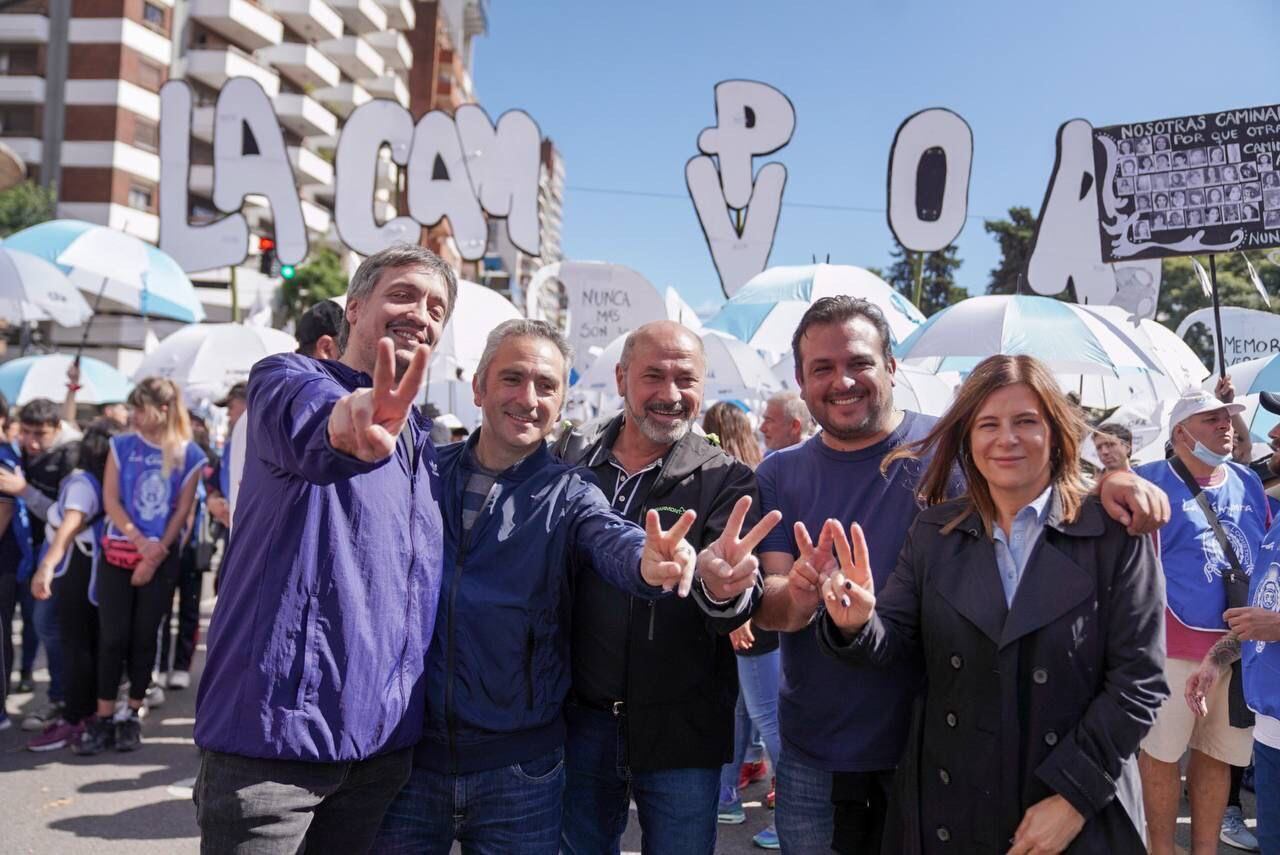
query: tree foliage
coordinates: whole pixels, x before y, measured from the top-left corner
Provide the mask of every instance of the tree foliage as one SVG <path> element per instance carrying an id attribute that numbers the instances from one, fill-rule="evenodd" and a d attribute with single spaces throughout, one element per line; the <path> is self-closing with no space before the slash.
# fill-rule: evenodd
<path id="1" fill-rule="evenodd" d="M 56 216 L 56 190 L 52 188 L 44 188 L 32 181 L 28 180 L 0 192 L 0 238 L 5 238 L 18 231 L 52 219 Z"/>
<path id="2" fill-rule="evenodd" d="M 995 237 L 1001 251 L 1000 264 L 992 270 L 986 290 L 988 294 L 1010 295 L 1020 293 L 1032 293 L 1026 283 L 1025 277 L 1036 227 L 1036 218 L 1028 207 L 1014 206 L 1009 209 L 1007 219 L 984 221 L 984 230 Z"/>
<path id="3" fill-rule="evenodd" d="M 968 294 L 956 281 L 956 272 L 962 263 L 956 246 L 952 244 L 937 252 L 924 254 L 920 311 L 927 317 L 946 307 L 964 299 Z M 872 270 L 909 300 L 914 300 L 915 292 L 917 256 L 896 244 L 891 251 L 892 263 L 887 271 Z"/>
<path id="4" fill-rule="evenodd" d="M 295 278 L 282 282 L 281 293 L 285 319 L 296 319 L 315 303 L 345 294 L 348 286 L 348 277 L 342 265 L 340 256 L 331 249 L 323 248 L 312 255 L 311 259 L 297 268 Z"/>

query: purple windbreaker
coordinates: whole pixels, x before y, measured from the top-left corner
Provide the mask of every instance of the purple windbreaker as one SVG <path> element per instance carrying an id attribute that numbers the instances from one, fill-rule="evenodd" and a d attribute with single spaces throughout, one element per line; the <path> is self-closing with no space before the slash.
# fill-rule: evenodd
<path id="1" fill-rule="evenodd" d="M 333 449 L 327 438 L 327 419 L 337 399 L 372 382 L 369 376 L 339 363 L 284 353 L 259 361 L 252 370 L 248 386 L 247 454 L 231 539 L 222 567 L 218 602 L 209 629 L 207 660 L 197 696 L 195 739 L 200 748 L 251 757 L 326 762 L 358 760 L 416 744 L 424 722 L 423 656 L 432 636 L 441 581 L 442 533 L 435 451 L 429 440 L 430 421 L 413 411 L 408 429 L 391 458 L 368 464 Z"/>

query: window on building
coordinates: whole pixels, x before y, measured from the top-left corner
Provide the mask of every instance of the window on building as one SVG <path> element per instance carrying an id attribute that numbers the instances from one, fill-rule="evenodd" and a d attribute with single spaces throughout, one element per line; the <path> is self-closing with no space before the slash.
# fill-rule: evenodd
<path id="1" fill-rule="evenodd" d="M 13 137 L 24 137 L 36 135 L 35 122 L 35 111 L 34 107 L 14 106 L 0 107 L 0 136 Z"/>
<path id="2" fill-rule="evenodd" d="M 159 91 L 164 81 L 164 71 L 159 65 L 143 60 L 138 61 L 138 85 L 148 90 Z"/>
<path id="3" fill-rule="evenodd" d="M 144 22 L 157 28 L 163 29 L 165 25 L 165 14 L 164 9 L 160 6 L 144 0 L 143 7 L 143 18 Z"/>
<path id="4" fill-rule="evenodd" d="M 135 184 L 129 186 L 128 199 L 128 205 L 136 209 L 147 211 L 152 210 L 154 192 L 151 188 Z"/>
<path id="5" fill-rule="evenodd" d="M 0 46 L 0 75 L 34 75 L 38 72 L 36 47 Z"/>
<path id="6" fill-rule="evenodd" d="M 134 118 L 134 134 L 133 139 L 134 145 L 145 150 L 154 152 L 158 150 L 158 127 L 156 123 L 140 118 Z"/>

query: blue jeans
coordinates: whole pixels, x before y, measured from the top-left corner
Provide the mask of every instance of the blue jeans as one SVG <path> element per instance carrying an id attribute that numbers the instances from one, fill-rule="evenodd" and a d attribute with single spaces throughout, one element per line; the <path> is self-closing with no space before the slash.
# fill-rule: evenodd
<path id="1" fill-rule="evenodd" d="M 17 582 L 17 600 L 23 623 L 23 628 L 21 636 L 22 650 L 19 670 L 22 675 L 28 675 L 33 671 L 40 638 L 38 634 L 35 612 L 36 601 L 30 587 L 30 577 L 26 580 Z"/>
<path id="2" fill-rule="evenodd" d="M 735 750 L 733 762 L 723 767 L 720 780 L 720 801 L 725 802 L 735 800 L 738 771 L 748 752 L 753 726 L 764 742 L 767 754 L 776 768 L 780 752 L 780 740 L 778 724 L 778 699 L 780 650 L 757 656 L 736 656 L 740 687 L 735 724 Z"/>
<path id="3" fill-rule="evenodd" d="M 784 748 L 776 765 L 776 799 L 775 822 L 782 850 L 790 855 L 831 855 L 834 827 L 834 808 L 832 802 L 832 774 L 806 765 L 798 761 Z"/>
<path id="4" fill-rule="evenodd" d="M 508 852 L 555 855 L 559 848 L 565 779 L 564 749 L 558 749 L 533 761 L 477 772 L 452 775 L 415 767 L 409 779 L 387 811 L 371 852 L 380 853 L 436 853 L 447 855 L 456 839 L 466 854 L 501 855 Z"/>
<path id="5" fill-rule="evenodd" d="M 715 847 L 719 768 L 686 768 L 651 771 L 631 771 L 626 746 L 625 717 L 570 704 L 567 709 L 568 739 L 566 750 L 567 777 L 562 850 L 567 855 L 595 855 L 620 852 L 620 842 L 628 821 L 629 801 L 635 800 L 642 835 L 641 852 L 665 855 L 711 855 Z"/>
<path id="6" fill-rule="evenodd" d="M 45 600 L 34 600 L 33 619 L 35 632 L 45 648 L 48 669 L 50 676 L 48 695 L 50 702 L 61 703 L 65 697 L 62 684 L 63 676 L 63 667 L 61 638 L 54 601 L 52 597 Z M 24 639 L 24 655 L 26 652 L 26 644 Z"/>
<path id="7" fill-rule="evenodd" d="M 1255 740 L 1254 747 L 1255 785 L 1257 824 L 1256 835 L 1264 855 L 1280 852 L 1280 749 L 1271 748 Z"/>

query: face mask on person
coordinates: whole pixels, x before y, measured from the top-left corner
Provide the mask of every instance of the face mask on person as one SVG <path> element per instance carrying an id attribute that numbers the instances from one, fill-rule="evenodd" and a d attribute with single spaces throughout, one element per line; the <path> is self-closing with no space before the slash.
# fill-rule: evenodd
<path id="1" fill-rule="evenodd" d="M 1192 437 L 1194 444 L 1191 448 L 1191 452 L 1193 456 L 1206 465 L 1215 468 L 1226 464 L 1232 459 L 1230 452 L 1220 454 L 1211 450 L 1198 440 Z"/>

